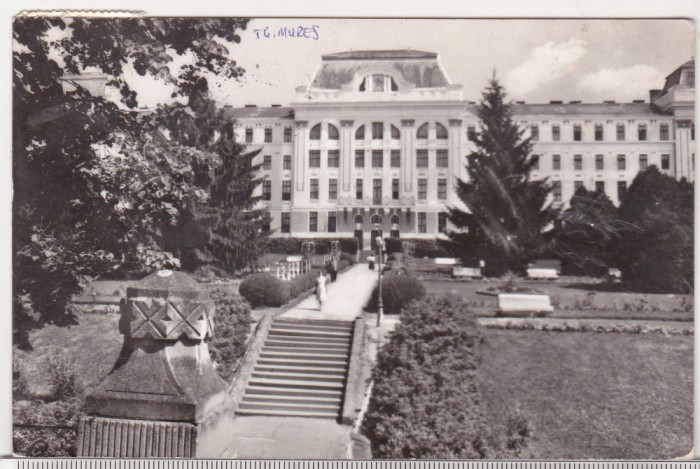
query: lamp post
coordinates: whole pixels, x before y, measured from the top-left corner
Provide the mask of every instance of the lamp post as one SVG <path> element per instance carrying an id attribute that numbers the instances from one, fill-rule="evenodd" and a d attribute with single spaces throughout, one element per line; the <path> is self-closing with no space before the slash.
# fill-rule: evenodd
<path id="1" fill-rule="evenodd" d="M 376 237 L 376 241 L 378 254 L 377 258 L 378 264 L 378 307 L 377 326 L 379 327 L 383 319 L 383 313 L 382 282 L 382 253 L 384 242 L 381 235 Z"/>

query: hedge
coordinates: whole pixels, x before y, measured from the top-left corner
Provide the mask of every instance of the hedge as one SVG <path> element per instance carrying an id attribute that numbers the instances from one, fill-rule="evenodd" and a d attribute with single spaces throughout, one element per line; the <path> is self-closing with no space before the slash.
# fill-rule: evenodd
<path id="1" fill-rule="evenodd" d="M 409 238 L 386 238 L 385 243 L 386 249 L 389 254 L 402 252 L 403 248 L 403 242 L 413 242 L 415 247 L 414 257 L 418 258 L 429 257 L 427 258 L 446 257 L 453 257 L 453 255 L 443 243 L 435 239 Z"/>
<path id="2" fill-rule="evenodd" d="M 422 298 L 426 293 L 425 287 L 419 280 L 413 277 L 405 275 L 385 275 L 382 281 L 382 296 L 384 311 L 387 314 L 398 314 L 413 300 Z M 369 311 L 377 311 L 378 307 L 378 286 L 375 286 L 366 309 Z"/>
<path id="3" fill-rule="evenodd" d="M 210 292 L 217 308 L 213 319 L 214 325 L 213 335 L 209 341 L 209 349 L 212 360 L 216 365 L 218 374 L 226 380 L 230 379 L 238 362 L 244 354 L 252 320 L 250 304 L 240 296 L 220 289 Z"/>
<path id="4" fill-rule="evenodd" d="M 249 302 L 253 307 L 264 306 L 268 306 L 275 307 L 283 305 L 287 301 L 289 294 L 289 287 L 284 282 L 269 274 L 263 273 L 255 273 L 244 278 L 239 287 L 239 294 Z"/>
<path id="5" fill-rule="evenodd" d="M 325 254 L 330 253 L 331 241 L 339 241 L 341 252 L 345 252 L 354 255 L 358 252 L 358 240 L 353 237 L 351 238 L 269 238 L 268 252 L 278 254 L 299 255 L 302 251 L 302 243 L 308 241 L 312 241 L 316 243 L 316 254 Z"/>

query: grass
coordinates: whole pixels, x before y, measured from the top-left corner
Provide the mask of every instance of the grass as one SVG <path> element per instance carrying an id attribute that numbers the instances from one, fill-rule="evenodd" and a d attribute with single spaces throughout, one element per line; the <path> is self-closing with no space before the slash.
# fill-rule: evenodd
<path id="1" fill-rule="evenodd" d="M 672 458 L 687 454 L 692 446 L 693 416 L 693 338 L 646 335 L 575 333 L 569 334 L 523 331 L 484 330 L 483 360 L 478 372 L 478 378 L 489 420 L 495 424 L 503 422 L 508 409 L 519 403 L 535 431 L 531 448 L 536 458 L 568 459 L 621 459 Z"/>

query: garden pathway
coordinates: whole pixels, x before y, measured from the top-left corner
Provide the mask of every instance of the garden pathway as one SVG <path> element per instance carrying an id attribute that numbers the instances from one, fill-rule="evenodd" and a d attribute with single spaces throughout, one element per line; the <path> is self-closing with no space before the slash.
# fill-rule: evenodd
<path id="1" fill-rule="evenodd" d="M 334 283 L 327 282 L 327 298 L 321 310 L 315 296 L 308 297 L 280 316 L 286 318 L 336 320 L 346 320 L 350 321 L 361 315 L 362 311 L 370 296 L 373 288 L 377 281 L 377 270 L 368 270 L 368 264 L 361 263 L 353 266 L 346 271 L 338 275 L 338 280 Z"/>

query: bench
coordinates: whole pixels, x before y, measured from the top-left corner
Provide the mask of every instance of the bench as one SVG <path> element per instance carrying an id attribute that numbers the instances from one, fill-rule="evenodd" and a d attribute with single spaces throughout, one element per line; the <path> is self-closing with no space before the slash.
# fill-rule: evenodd
<path id="1" fill-rule="evenodd" d="M 551 304 L 549 295 L 517 294 L 498 294 L 498 311 L 499 315 L 543 315 L 554 310 Z"/>
<path id="2" fill-rule="evenodd" d="M 286 257 L 285 262 L 289 263 L 300 262 L 303 260 L 303 257 L 299 255 L 292 255 Z"/>
<path id="3" fill-rule="evenodd" d="M 458 266 L 454 266 L 452 272 L 453 277 L 458 278 L 482 278 L 481 268 L 462 267 Z"/>
<path id="4" fill-rule="evenodd" d="M 434 264 L 437 265 L 448 265 L 453 266 L 458 264 L 460 262 L 455 258 L 435 258 L 434 260 Z"/>
<path id="5" fill-rule="evenodd" d="M 559 277 L 557 270 L 553 268 L 527 268 L 527 275 L 528 279 L 534 279 L 538 280 L 543 279 L 549 280 L 554 279 L 558 279 Z"/>

